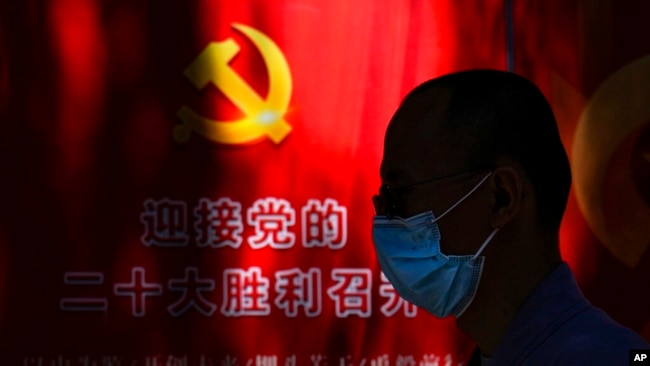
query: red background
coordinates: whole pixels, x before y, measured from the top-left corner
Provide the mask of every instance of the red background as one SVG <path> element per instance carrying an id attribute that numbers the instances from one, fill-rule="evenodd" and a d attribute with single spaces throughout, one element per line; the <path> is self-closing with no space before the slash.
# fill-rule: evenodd
<path id="1" fill-rule="evenodd" d="M 452 319 L 438 320 L 419 309 L 417 318 L 406 318 L 401 311 L 389 318 L 379 313 L 379 271 L 370 240 L 371 196 L 379 185 L 378 169 L 385 126 L 403 96 L 419 82 L 449 72 L 473 68 L 506 68 L 508 34 L 513 37 L 514 71 L 534 80 L 553 104 L 566 148 L 571 153 L 576 126 L 587 101 L 602 82 L 615 71 L 650 52 L 646 41 L 648 4 L 631 1 L 605 1 L 596 6 L 589 1 L 432 1 L 275 1 L 56 1 L 3 2 L 0 9 L 0 170 L 0 355 L 11 362 L 48 362 L 64 356 L 76 363 L 81 355 L 114 355 L 143 364 L 146 356 L 186 355 L 192 365 L 206 354 L 218 365 L 226 355 L 235 356 L 241 366 L 261 355 L 278 355 L 278 363 L 295 354 L 299 364 L 308 364 L 312 355 L 326 355 L 330 365 L 340 360 L 357 365 L 387 354 L 393 363 L 397 355 L 452 355 L 453 363 L 464 363 L 472 349 L 471 341 L 457 331 Z M 348 242 L 342 250 L 302 247 L 299 223 L 293 229 L 298 241 L 290 250 L 252 249 L 245 241 L 239 248 L 199 248 L 192 242 L 184 248 L 145 247 L 141 242 L 143 201 L 167 198 L 187 202 L 190 227 L 193 207 L 201 197 L 216 200 L 223 196 L 241 202 L 244 212 L 257 198 L 278 197 L 290 202 L 300 223 L 300 209 L 309 199 L 333 198 L 348 209 Z M 208 117 L 231 121 L 243 115 L 214 85 L 198 91 L 182 74 L 208 43 L 233 38 L 242 49 L 231 65 L 262 97 L 269 89 L 264 61 L 250 41 L 230 26 L 234 23 L 248 24 L 272 38 L 283 52 L 292 73 L 293 93 L 285 119 L 294 129 L 280 144 L 268 140 L 240 146 L 218 145 L 194 133 L 184 144 L 173 140 L 172 129 L 181 122 L 175 114 L 184 104 Z M 129 299 L 113 295 L 113 283 L 128 282 L 132 267 L 145 267 L 148 281 L 163 282 L 182 276 L 185 267 L 196 266 L 202 277 L 214 279 L 217 286 L 208 297 L 220 308 L 223 269 L 259 266 L 270 279 L 276 270 L 321 268 L 323 281 L 323 306 L 320 316 L 290 318 L 273 306 L 270 316 L 225 317 L 219 310 L 209 317 L 191 311 L 176 319 L 165 310 L 178 296 L 170 291 L 148 299 L 145 317 L 132 317 Z M 589 300 L 650 340 L 650 298 L 646 293 L 649 271 L 647 250 L 634 267 L 623 264 L 605 248 L 591 230 L 572 192 L 561 234 L 561 249 Z M 332 268 L 371 268 L 373 297 L 372 316 L 338 318 L 325 290 L 332 285 Z M 108 297 L 108 311 L 100 313 L 61 312 L 59 305 L 61 297 L 82 295 Z M 81 294 L 62 281 L 65 271 L 99 271 L 106 277 L 103 285 Z M 506 15 L 510 9 L 514 20 L 511 34 L 507 30 Z M 641 153 L 650 151 L 647 138 L 638 144 Z M 245 223 L 244 238 L 254 233 Z M 635 170 L 648 170 L 643 159 Z M 647 195 L 647 185 L 635 188 Z"/>

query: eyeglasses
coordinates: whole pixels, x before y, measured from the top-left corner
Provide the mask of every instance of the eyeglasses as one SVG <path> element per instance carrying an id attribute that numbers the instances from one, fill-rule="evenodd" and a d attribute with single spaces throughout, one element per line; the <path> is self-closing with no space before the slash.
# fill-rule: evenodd
<path id="1" fill-rule="evenodd" d="M 397 186 L 384 185 L 380 186 L 378 195 L 374 195 L 372 199 L 376 215 L 377 214 L 385 215 L 389 218 L 393 218 L 400 209 L 403 209 L 400 204 L 400 195 L 415 188 L 431 183 L 458 176 L 492 169 L 490 168 L 477 168 L 475 169 L 467 170 L 418 182 L 404 186 Z"/>

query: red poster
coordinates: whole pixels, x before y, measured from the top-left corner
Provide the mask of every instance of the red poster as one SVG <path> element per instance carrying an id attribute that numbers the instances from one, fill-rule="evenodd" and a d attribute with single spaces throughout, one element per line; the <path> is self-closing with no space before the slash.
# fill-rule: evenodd
<path id="1" fill-rule="evenodd" d="M 646 339 L 650 339 L 650 297 L 645 290 L 650 273 L 650 229 L 650 210 L 648 165 L 650 161 L 650 117 L 647 100 L 650 96 L 650 47 L 639 39 L 639 35 L 650 33 L 650 25 L 642 15 L 650 9 L 649 4 L 636 1 L 615 1 L 593 2 L 587 0 L 568 3 L 559 1 L 531 3 L 514 2 L 516 71 L 530 78 L 543 90 L 553 107 L 572 166 L 573 185 L 561 232 L 561 251 L 574 271 L 582 290 L 590 301 L 607 312 L 620 323 L 635 330 Z"/>
<path id="2" fill-rule="evenodd" d="M 403 95 L 420 82 L 443 73 L 475 67 L 505 68 L 504 3 L 493 0 L 476 9 L 473 3 L 344 1 L 238 1 L 147 2 L 66 0 L 2 5 L 0 103 L 4 131 L 1 138 L 3 171 L 0 284 L 1 354 L 12 363 L 27 365 L 453 365 L 465 363 L 474 346 L 456 330 L 453 319 L 439 320 L 399 298 L 378 267 L 371 241 L 372 196 L 377 190 L 384 129 Z"/>
<path id="3" fill-rule="evenodd" d="M 0 364 L 41 365 L 196 365 L 247 366 L 339 365 L 352 366 L 422 366 L 466 364 L 473 345 L 451 318 L 440 320 L 400 299 L 380 272 L 371 241 L 372 197 L 378 187 L 384 128 L 404 95 L 422 81 L 449 72 L 474 68 L 507 68 L 507 1 L 435 1 L 182 1 L 178 2 L 59 0 L 4 2 L 0 7 L 0 166 L 3 172 L 0 204 Z M 646 33 L 640 10 L 612 4 L 608 10 L 556 1 L 537 5 L 514 1 L 514 70 L 536 81 L 551 100 L 574 168 L 587 164 L 575 172 L 574 187 L 562 233 L 562 249 L 590 300 L 648 338 L 648 297 L 637 292 L 648 276 L 646 241 L 615 246 L 631 226 L 634 240 L 644 240 L 643 221 L 647 212 L 647 122 L 642 104 L 630 104 L 642 119 L 631 118 L 609 143 L 607 155 L 594 155 L 591 139 L 577 137 L 592 110 L 623 101 L 607 94 L 609 76 L 628 82 L 646 77 L 643 44 L 633 40 Z M 592 220 L 584 188 L 595 187 L 586 182 L 597 183 L 601 214 Z M 629 197 L 611 195 L 625 183 Z M 612 129 L 608 118 L 597 127 Z M 635 203 L 634 214 L 621 208 Z M 634 172 L 626 178 L 615 172 Z M 595 20 L 606 17 L 606 27 Z"/>

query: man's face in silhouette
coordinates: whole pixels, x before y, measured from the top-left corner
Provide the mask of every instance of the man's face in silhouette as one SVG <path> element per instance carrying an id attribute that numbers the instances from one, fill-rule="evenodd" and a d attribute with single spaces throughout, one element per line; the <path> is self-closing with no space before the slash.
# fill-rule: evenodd
<path id="1" fill-rule="evenodd" d="M 380 170 L 382 182 L 382 201 L 394 206 L 390 213 L 395 216 L 406 218 L 428 211 L 432 211 L 437 217 L 468 193 L 490 170 L 478 170 L 467 163 L 466 141 L 446 128 L 445 114 L 451 93 L 442 89 L 435 90 L 410 96 L 395 113 L 386 132 L 383 158 Z M 482 221 L 487 220 L 487 204 L 479 204 L 481 199 L 486 203 L 485 184 L 438 222 L 442 236 L 441 243 L 443 253 L 453 255 L 474 254 L 487 235 L 483 230 L 473 230 L 486 224 Z"/>

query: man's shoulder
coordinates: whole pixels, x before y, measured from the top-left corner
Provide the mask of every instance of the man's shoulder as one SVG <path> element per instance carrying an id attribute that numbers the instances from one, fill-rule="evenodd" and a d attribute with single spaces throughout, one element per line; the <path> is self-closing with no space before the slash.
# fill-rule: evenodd
<path id="1" fill-rule="evenodd" d="M 608 345 L 615 346 L 620 345 L 622 346 L 636 343 L 647 346 L 647 343 L 637 333 L 613 320 L 607 313 L 593 306 L 589 307 L 566 322 L 558 331 L 559 334 L 566 333 L 565 337 L 570 339 L 569 343 L 576 347 L 583 343 L 585 347 L 589 345 L 599 346 Z"/>
<path id="2" fill-rule="evenodd" d="M 630 349 L 645 349 L 650 348 L 645 340 L 633 331 L 617 323 L 604 312 L 590 304 L 580 291 L 569 267 L 564 262 L 547 276 L 532 292 L 520 308 L 493 357 L 491 365 L 524 365 L 528 366 L 549 365 L 610 365 L 627 364 Z"/>
<path id="3" fill-rule="evenodd" d="M 645 340 L 633 331 L 617 323 L 601 310 L 594 307 L 590 307 L 566 322 L 551 335 L 531 354 L 531 358 L 553 359 L 553 364 L 562 365 L 624 364 L 628 363 L 629 349 L 646 349 L 650 347 Z"/>

